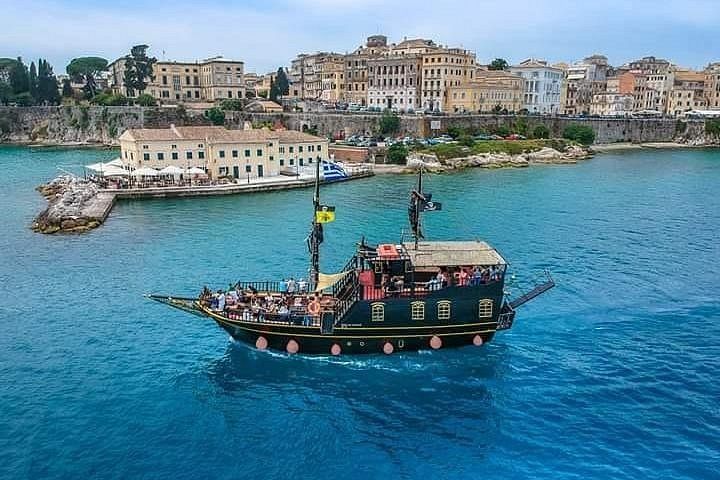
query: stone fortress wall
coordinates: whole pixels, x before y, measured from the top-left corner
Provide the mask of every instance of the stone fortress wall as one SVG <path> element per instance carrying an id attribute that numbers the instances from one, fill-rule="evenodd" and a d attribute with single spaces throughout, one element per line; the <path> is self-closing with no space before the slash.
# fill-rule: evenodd
<path id="1" fill-rule="evenodd" d="M 201 111 L 162 107 L 0 107 L 0 143 L 84 143 L 113 144 L 126 128 L 153 127 L 166 127 L 170 125 L 200 125 L 209 123 Z M 443 133 L 448 127 L 475 128 L 506 126 L 510 127 L 522 118 L 531 131 L 538 123 L 547 126 L 553 136 L 561 136 L 565 127 L 571 124 L 591 125 L 596 134 L 596 143 L 643 142 L 681 142 L 695 144 L 715 143 L 706 137 L 703 120 L 694 120 L 621 118 L 617 119 L 498 115 L 457 115 L 437 116 L 401 115 L 400 135 L 419 137 Z M 338 137 L 356 134 L 371 134 L 376 131 L 380 114 L 318 113 L 268 113 L 226 112 L 226 125 L 231 128 L 241 127 L 246 122 L 275 124 L 279 122 L 293 130 L 313 129 L 322 135 Z"/>

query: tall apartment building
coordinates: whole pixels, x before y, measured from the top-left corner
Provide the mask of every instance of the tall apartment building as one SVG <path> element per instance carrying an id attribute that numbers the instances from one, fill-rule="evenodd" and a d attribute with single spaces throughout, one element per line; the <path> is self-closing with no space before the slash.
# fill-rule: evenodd
<path id="1" fill-rule="evenodd" d="M 707 108 L 713 110 L 720 110 L 720 62 L 716 62 L 708 65 L 704 71 L 704 96 Z"/>
<path id="2" fill-rule="evenodd" d="M 451 98 L 448 94 L 448 88 L 459 87 L 473 82 L 477 67 L 475 53 L 459 48 L 436 47 L 433 43 L 432 48 L 428 48 L 426 52 L 422 54 L 422 101 L 424 110 L 437 111 L 452 111 Z"/>
<path id="3" fill-rule="evenodd" d="M 372 59 L 377 58 L 387 52 L 389 48 L 387 42 L 387 37 L 382 35 L 375 35 L 367 38 L 365 45 L 359 47 L 351 53 L 345 56 L 345 70 L 344 74 L 345 78 L 344 102 L 365 106 L 368 104 L 368 61 Z"/>
<path id="4" fill-rule="evenodd" d="M 571 115 L 586 114 L 590 112 L 590 108 L 594 95 L 602 93 L 606 91 L 606 86 L 608 66 L 608 58 L 602 55 L 593 55 L 571 65 L 567 67 L 565 83 L 563 90 L 563 97 L 561 101 L 563 105 L 563 113 Z"/>
<path id="5" fill-rule="evenodd" d="M 327 58 L 321 65 L 321 100 L 329 102 L 337 102 L 343 99 L 345 88 L 344 75 L 345 77 L 344 57 L 341 55 L 335 55 Z"/>
<path id="6" fill-rule="evenodd" d="M 420 108 L 420 85 L 422 56 L 418 54 L 397 55 L 389 54 L 383 56 L 369 59 L 367 63 L 368 73 L 367 90 L 367 103 L 369 107 L 376 107 L 382 109 L 393 109 L 399 111 L 415 110 Z"/>
<path id="7" fill-rule="evenodd" d="M 690 70 L 682 70 L 678 69 L 673 72 L 673 84 L 668 94 L 667 114 L 678 116 L 687 111 L 693 110 L 704 109 L 708 106 L 705 96 L 705 74 L 702 72 L 698 72 Z"/>
<path id="8" fill-rule="evenodd" d="M 561 101 L 561 91 L 565 74 L 562 69 L 548 65 L 544 60 L 529 59 L 509 68 L 511 73 L 521 76 L 524 80 L 523 108 L 531 113 L 550 114 L 559 113 Z"/>
<path id="9" fill-rule="evenodd" d="M 162 102 L 169 103 L 196 102 L 214 102 L 224 99 L 245 98 L 244 62 L 219 57 L 213 57 L 197 62 L 158 61 L 153 66 L 153 77 L 144 92 L 134 92 L 135 96 L 146 92 Z M 112 88 L 116 93 L 127 94 L 127 90 L 124 84 L 125 64 L 125 59 L 121 58 L 109 65 Z"/>
<path id="10" fill-rule="evenodd" d="M 344 88 L 344 82 L 340 82 L 340 69 L 343 62 L 343 55 L 331 52 L 320 52 L 312 54 L 300 54 L 292 61 L 289 73 L 290 91 L 290 96 L 297 99 L 318 100 L 323 100 L 324 83 L 331 88 L 334 82 L 334 89 L 338 91 L 334 95 L 337 96 L 339 91 Z M 334 94 L 329 93 L 324 97 L 330 97 Z"/>
<path id="11" fill-rule="evenodd" d="M 644 105 L 642 109 L 656 111 L 662 113 L 667 113 L 668 98 L 668 94 L 673 83 L 672 76 L 672 71 L 673 67 L 669 61 L 652 56 L 648 56 L 631 62 L 627 65 L 627 69 L 631 71 L 635 71 L 645 76 L 645 88 L 644 97 L 640 102 L 636 97 L 636 103 Z"/>

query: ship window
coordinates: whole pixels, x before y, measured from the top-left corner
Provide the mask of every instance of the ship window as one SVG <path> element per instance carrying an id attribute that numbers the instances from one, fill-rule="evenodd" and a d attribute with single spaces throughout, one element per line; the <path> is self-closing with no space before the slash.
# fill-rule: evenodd
<path id="1" fill-rule="evenodd" d="M 425 317 L 425 303 L 421 301 L 411 302 L 411 317 L 413 321 L 424 321 Z"/>
<path id="2" fill-rule="evenodd" d="M 451 302 L 446 300 L 437 302 L 437 314 L 438 320 L 449 320 L 451 316 Z"/>
<path id="3" fill-rule="evenodd" d="M 484 299 L 479 301 L 478 317 L 482 319 L 483 318 L 492 318 L 493 302 L 491 299 Z"/>
<path id="4" fill-rule="evenodd" d="M 375 262 L 374 265 L 374 269 L 375 273 L 381 273 L 382 271 L 382 264 L 379 262 Z"/>
<path id="5" fill-rule="evenodd" d="M 371 306 L 371 321 L 376 322 L 380 322 L 384 321 L 384 303 L 373 303 Z"/>

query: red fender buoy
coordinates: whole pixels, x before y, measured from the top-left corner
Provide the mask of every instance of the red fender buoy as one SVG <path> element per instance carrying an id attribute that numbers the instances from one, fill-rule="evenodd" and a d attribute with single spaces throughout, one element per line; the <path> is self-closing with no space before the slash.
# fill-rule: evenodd
<path id="1" fill-rule="evenodd" d="M 286 351 L 291 354 L 295 354 L 299 351 L 299 347 L 298 343 L 294 340 L 291 339 L 287 344 L 286 347 Z"/>
<path id="2" fill-rule="evenodd" d="M 331 350 L 330 350 L 332 355 L 337 356 L 341 354 L 341 348 L 339 344 L 336 343 L 332 345 Z"/>
<path id="3" fill-rule="evenodd" d="M 392 344 L 393 343 L 387 342 L 383 345 L 383 352 L 387 355 L 393 354 L 394 348 Z"/>
<path id="4" fill-rule="evenodd" d="M 256 341 L 255 345 L 258 350 L 264 350 L 268 347 L 268 343 L 266 338 L 262 336 L 259 336 Z"/>
<path id="5" fill-rule="evenodd" d="M 430 347 L 436 350 L 442 347 L 442 342 L 441 338 L 437 336 L 433 336 L 430 340 Z"/>
<path id="6" fill-rule="evenodd" d="M 475 335 L 475 336 L 473 339 L 473 344 L 476 346 L 482 346 L 483 344 L 483 340 L 481 336 L 479 335 Z"/>

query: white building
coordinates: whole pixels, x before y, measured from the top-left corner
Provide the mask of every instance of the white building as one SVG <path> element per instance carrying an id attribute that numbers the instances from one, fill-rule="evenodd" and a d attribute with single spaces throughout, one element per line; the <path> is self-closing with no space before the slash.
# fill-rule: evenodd
<path id="1" fill-rule="evenodd" d="M 561 91 L 564 80 L 564 70 L 550 66 L 544 60 L 528 59 L 515 66 L 510 67 L 510 72 L 520 76 L 524 79 L 523 108 L 527 109 L 529 113 L 550 114 L 559 113 L 561 101 Z"/>

